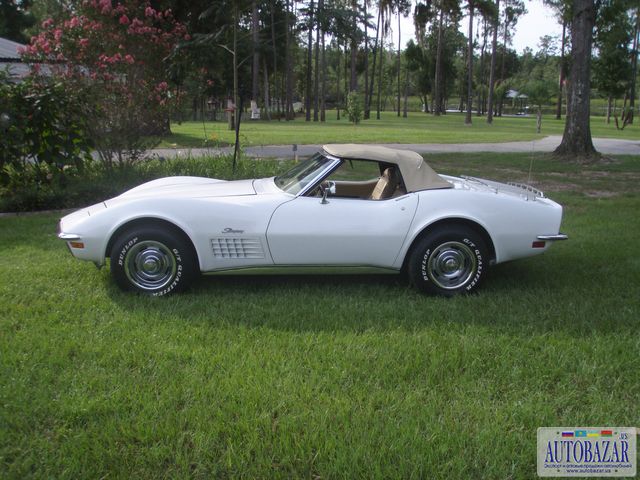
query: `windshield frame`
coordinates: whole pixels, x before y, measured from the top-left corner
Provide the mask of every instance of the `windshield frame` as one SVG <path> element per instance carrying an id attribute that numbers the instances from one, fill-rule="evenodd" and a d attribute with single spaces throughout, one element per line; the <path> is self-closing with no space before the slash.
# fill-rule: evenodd
<path id="1" fill-rule="evenodd" d="M 285 193 L 296 196 L 303 196 L 314 188 L 329 174 L 339 165 L 341 164 L 342 160 L 326 153 L 327 152 L 317 152 L 317 153 L 295 166 L 283 174 L 273 178 L 275 186 Z M 310 163 L 318 157 L 323 157 L 329 161 L 322 165 L 305 177 L 310 179 L 306 185 L 302 187 L 295 193 L 290 192 L 288 189 L 282 188 L 279 184 L 279 179 L 286 178 L 290 172 L 299 168 L 306 163 Z M 301 183 L 299 179 L 297 183 Z"/>

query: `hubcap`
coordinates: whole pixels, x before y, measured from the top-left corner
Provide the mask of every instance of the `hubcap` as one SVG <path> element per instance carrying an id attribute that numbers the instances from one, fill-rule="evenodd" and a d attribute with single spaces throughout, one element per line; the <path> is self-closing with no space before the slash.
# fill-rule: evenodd
<path id="1" fill-rule="evenodd" d="M 429 259 L 427 267 L 427 272 L 430 278 L 438 287 L 449 290 L 460 288 L 468 282 L 476 272 L 477 266 L 477 260 L 473 251 L 465 244 L 457 241 L 453 241 L 442 244 L 436 247 Z"/>
<path id="2" fill-rule="evenodd" d="M 125 274 L 128 280 L 137 287 L 143 290 L 154 290 L 162 288 L 169 284 L 174 278 L 177 268 L 176 259 L 170 249 L 163 244 L 157 241 L 145 240 L 137 243 L 127 252 L 124 263 Z"/>

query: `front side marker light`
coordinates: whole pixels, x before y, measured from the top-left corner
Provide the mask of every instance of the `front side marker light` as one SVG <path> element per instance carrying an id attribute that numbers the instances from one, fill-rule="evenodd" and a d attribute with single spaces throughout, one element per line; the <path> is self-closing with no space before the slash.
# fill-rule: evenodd
<path id="1" fill-rule="evenodd" d="M 79 241 L 71 241 L 70 240 L 69 245 L 71 248 L 79 249 L 83 249 L 84 247 L 84 243 Z"/>
<path id="2" fill-rule="evenodd" d="M 543 248 L 546 246 L 546 242 L 544 241 L 535 241 L 533 242 L 532 243 L 532 248 Z"/>

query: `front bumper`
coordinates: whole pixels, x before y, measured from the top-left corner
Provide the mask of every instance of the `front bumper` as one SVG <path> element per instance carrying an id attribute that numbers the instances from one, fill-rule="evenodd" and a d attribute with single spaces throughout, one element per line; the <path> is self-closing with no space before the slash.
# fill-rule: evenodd
<path id="1" fill-rule="evenodd" d="M 58 238 L 65 241 L 69 242 L 70 241 L 80 241 L 81 239 L 80 235 L 70 234 L 60 232 L 59 234 L 58 232 Z"/>

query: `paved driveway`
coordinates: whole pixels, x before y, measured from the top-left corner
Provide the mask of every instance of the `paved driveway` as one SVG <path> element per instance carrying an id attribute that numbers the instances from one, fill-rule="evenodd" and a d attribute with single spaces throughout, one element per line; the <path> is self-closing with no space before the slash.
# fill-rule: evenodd
<path id="1" fill-rule="evenodd" d="M 437 144 L 383 144 L 393 148 L 412 150 L 421 153 L 436 153 L 505 152 L 551 152 L 561 143 L 561 136 L 549 136 L 539 140 L 531 141 L 496 143 Z M 245 147 L 244 151 L 249 156 L 257 158 L 292 158 L 296 154 L 302 158 L 311 155 L 320 149 L 322 145 L 298 145 L 295 153 L 292 145 L 267 145 L 261 146 Z M 640 140 L 626 140 L 603 138 L 593 138 L 595 149 L 604 154 L 621 155 L 640 155 Z M 228 154 L 234 150 L 230 147 L 207 149 L 203 148 L 185 149 L 158 149 L 150 150 L 150 154 L 167 158 L 172 157 L 179 157 Z"/>

